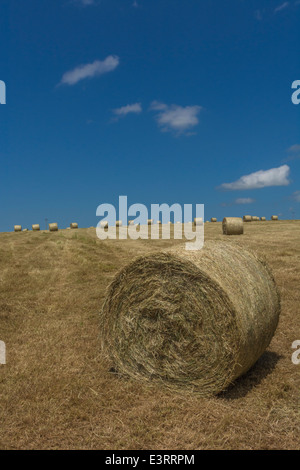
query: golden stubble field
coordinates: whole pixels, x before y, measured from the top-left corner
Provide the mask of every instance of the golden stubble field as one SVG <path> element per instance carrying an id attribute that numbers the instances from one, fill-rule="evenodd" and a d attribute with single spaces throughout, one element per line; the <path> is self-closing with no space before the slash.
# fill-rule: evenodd
<path id="1" fill-rule="evenodd" d="M 281 294 L 282 310 L 279 326 L 269 348 L 252 369 L 223 394 L 211 399 L 203 399 L 192 394 L 174 393 L 154 385 L 147 385 L 122 378 L 110 371 L 110 365 L 102 358 L 99 348 L 99 315 L 107 286 L 117 270 L 138 255 L 166 248 L 182 241 L 121 241 L 115 240 L 101 241 L 96 238 L 95 229 L 64 230 L 54 233 L 0 233 L 0 340 L 5 341 L 7 350 L 7 365 L 0 365 L 0 448 L 5 449 L 185 449 L 300 449 L 300 367 L 291 363 L 292 342 L 300 337 L 300 221 L 280 221 L 276 222 L 252 222 L 245 225 L 245 235 L 231 238 L 232 244 L 237 241 L 264 255 L 272 270 Z M 205 224 L 205 239 L 223 240 L 220 223 Z"/>

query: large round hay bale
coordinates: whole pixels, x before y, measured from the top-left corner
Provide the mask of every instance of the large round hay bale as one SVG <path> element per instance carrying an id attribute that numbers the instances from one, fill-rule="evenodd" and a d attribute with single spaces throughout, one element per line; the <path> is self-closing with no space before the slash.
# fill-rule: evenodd
<path id="1" fill-rule="evenodd" d="M 35 231 L 40 231 L 40 225 L 38 224 L 33 224 L 32 226 L 32 230 Z"/>
<path id="2" fill-rule="evenodd" d="M 22 226 L 20 225 L 14 225 L 14 231 L 17 232 L 21 232 L 22 230 Z"/>
<path id="3" fill-rule="evenodd" d="M 195 226 L 199 226 L 203 225 L 203 218 L 194 218 L 194 224 Z"/>
<path id="4" fill-rule="evenodd" d="M 264 216 L 259 219 L 262 221 L 266 221 L 266 216 L 265 218 Z"/>
<path id="5" fill-rule="evenodd" d="M 58 224 L 56 223 L 49 223 L 49 231 L 58 231 Z"/>
<path id="6" fill-rule="evenodd" d="M 243 226 L 243 221 L 241 218 L 233 217 L 225 217 L 222 222 L 222 226 L 223 234 L 228 235 L 238 235 L 243 234 L 244 229 Z"/>
<path id="7" fill-rule="evenodd" d="M 243 217 L 243 221 L 246 222 L 251 222 L 252 220 L 252 216 L 250 215 L 244 215 Z"/>
<path id="8" fill-rule="evenodd" d="M 70 229 L 78 229 L 78 223 L 71 223 L 70 225 Z"/>
<path id="9" fill-rule="evenodd" d="M 217 218 L 213 218 L 212 216 L 211 221 L 212 222 L 217 222 Z M 207 220 L 207 222 L 208 222 L 208 221 Z"/>
<path id="10" fill-rule="evenodd" d="M 272 215 L 271 218 L 271 220 L 276 221 L 278 220 L 278 216 L 276 215 Z"/>
<path id="11" fill-rule="evenodd" d="M 100 320 L 100 332 L 102 350 L 112 362 L 115 369 L 121 373 L 140 380 L 162 383 L 171 388 L 181 388 L 195 391 L 202 396 L 210 396 L 220 392 L 251 367 L 267 348 L 277 327 L 280 308 L 279 298 L 273 278 L 264 262 L 260 261 L 255 254 L 230 243 L 206 242 L 202 250 L 192 252 L 179 248 L 140 257 L 121 270 L 115 277 L 108 289 Z"/>
<path id="12" fill-rule="evenodd" d="M 116 223 L 116 227 L 121 227 L 122 225 L 122 221 L 121 220 L 117 220 Z"/>

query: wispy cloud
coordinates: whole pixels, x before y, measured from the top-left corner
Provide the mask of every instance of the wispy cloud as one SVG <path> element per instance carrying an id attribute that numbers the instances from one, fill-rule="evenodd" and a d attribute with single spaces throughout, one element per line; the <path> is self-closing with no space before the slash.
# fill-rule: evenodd
<path id="1" fill-rule="evenodd" d="M 298 191 L 300 190 L 296 191 L 292 194 L 291 198 L 295 201 L 300 203 L 300 191 Z"/>
<path id="2" fill-rule="evenodd" d="M 202 109 L 202 107 L 197 105 L 185 107 L 173 104 L 174 105 L 167 105 L 163 103 L 154 100 L 151 104 L 150 109 L 153 111 L 158 111 L 155 117 L 159 126 L 163 132 L 174 131 L 180 134 L 187 133 L 191 129 L 196 126 L 199 122 L 198 115 Z"/>
<path id="3" fill-rule="evenodd" d="M 266 187 L 275 186 L 286 186 L 290 184 L 288 177 L 290 172 L 290 167 L 287 165 L 283 165 L 279 167 L 266 170 L 262 170 L 243 176 L 236 181 L 231 183 L 224 183 L 218 188 L 224 190 L 237 190 L 258 189 Z"/>
<path id="4" fill-rule="evenodd" d="M 81 5 L 86 6 L 94 5 L 96 3 L 95 0 L 73 0 L 73 3 L 76 3 Z"/>
<path id="5" fill-rule="evenodd" d="M 255 202 L 255 200 L 251 198 L 238 198 L 235 200 L 235 204 L 251 204 Z"/>
<path id="6" fill-rule="evenodd" d="M 285 2 L 279 5 L 274 9 L 274 13 L 277 13 L 287 8 L 288 6 L 289 8 L 290 2 Z"/>
<path id="7" fill-rule="evenodd" d="M 258 21 L 262 21 L 263 19 L 263 15 L 261 10 L 256 10 L 255 13 L 255 17 Z"/>
<path id="8" fill-rule="evenodd" d="M 294 160 L 300 159 L 300 145 L 298 144 L 294 144 L 296 145 L 293 145 L 287 149 L 288 156 L 284 159 L 282 161 L 283 163 Z"/>
<path id="9" fill-rule="evenodd" d="M 138 114 L 142 112 L 142 108 L 141 103 L 135 103 L 133 104 L 128 105 L 118 108 L 114 109 L 113 112 L 118 118 L 121 117 L 123 117 L 131 113 Z"/>
<path id="10" fill-rule="evenodd" d="M 96 60 L 93 63 L 80 65 L 72 70 L 65 73 L 62 77 L 60 84 L 73 85 L 84 79 L 96 77 L 114 70 L 119 64 L 119 57 L 110 55 L 104 61 Z"/>

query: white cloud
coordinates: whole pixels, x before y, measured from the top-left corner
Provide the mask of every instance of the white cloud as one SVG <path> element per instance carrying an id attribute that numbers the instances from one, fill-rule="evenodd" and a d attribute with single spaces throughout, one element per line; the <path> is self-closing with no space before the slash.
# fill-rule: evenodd
<path id="1" fill-rule="evenodd" d="M 281 11 L 285 9 L 289 6 L 290 3 L 289 2 L 285 2 L 281 4 L 274 9 L 274 13 L 280 12 Z"/>
<path id="2" fill-rule="evenodd" d="M 286 186 L 290 184 L 288 178 L 290 171 L 289 165 L 283 165 L 279 167 L 266 170 L 262 170 L 243 176 L 236 181 L 231 183 L 223 183 L 220 187 L 220 189 L 227 190 L 239 190 L 256 189 L 273 186 Z"/>
<path id="3" fill-rule="evenodd" d="M 104 61 L 96 60 L 93 63 L 80 65 L 74 69 L 65 73 L 62 78 L 60 84 L 73 85 L 84 79 L 88 78 L 92 78 L 114 70 L 119 64 L 119 58 L 116 56 L 109 55 Z"/>
<path id="4" fill-rule="evenodd" d="M 300 191 L 298 190 L 299 191 L 295 191 L 292 195 L 292 199 L 295 200 L 295 201 L 300 203 Z"/>
<path id="5" fill-rule="evenodd" d="M 133 113 L 138 114 L 142 112 L 142 108 L 141 103 L 135 103 L 133 104 L 124 106 L 113 110 L 113 113 L 120 117 L 125 116 L 130 113 Z"/>
<path id="6" fill-rule="evenodd" d="M 179 133 L 185 133 L 199 123 L 198 115 L 203 107 L 196 105 L 183 107 L 175 104 L 171 105 L 167 105 L 163 103 L 154 100 L 151 104 L 150 109 L 154 111 L 159 111 L 156 115 L 156 119 L 160 128 L 164 131 L 175 131 Z"/>
<path id="7" fill-rule="evenodd" d="M 284 159 L 282 161 L 283 163 L 294 160 L 300 159 L 300 145 L 298 144 L 294 144 L 296 145 L 293 145 L 287 149 L 288 156 Z"/>
<path id="8" fill-rule="evenodd" d="M 238 198 L 235 200 L 235 204 L 251 204 L 255 202 L 255 200 L 251 198 Z"/>

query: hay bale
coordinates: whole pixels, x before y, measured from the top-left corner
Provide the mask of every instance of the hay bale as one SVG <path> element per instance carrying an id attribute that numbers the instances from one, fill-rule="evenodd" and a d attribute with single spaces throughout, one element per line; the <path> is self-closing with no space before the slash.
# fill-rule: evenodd
<path id="1" fill-rule="evenodd" d="M 49 223 L 49 231 L 58 231 L 58 224 L 56 223 Z"/>
<path id="2" fill-rule="evenodd" d="M 277 221 L 278 220 L 278 216 L 276 215 L 272 215 L 271 218 L 272 221 Z"/>
<path id="3" fill-rule="evenodd" d="M 32 230 L 35 231 L 40 231 L 40 225 L 38 224 L 33 224 L 32 226 Z"/>
<path id="4" fill-rule="evenodd" d="M 70 229 L 78 229 L 78 223 L 71 223 L 70 225 Z"/>
<path id="5" fill-rule="evenodd" d="M 244 215 L 243 217 L 243 221 L 246 222 L 251 222 L 252 221 L 252 217 L 249 215 Z"/>
<path id="6" fill-rule="evenodd" d="M 123 221 L 119 220 L 117 221 L 116 222 L 116 227 L 121 227 L 122 226 L 122 222 Z"/>
<path id="7" fill-rule="evenodd" d="M 241 218 L 233 217 L 225 217 L 222 222 L 222 226 L 223 234 L 228 235 L 239 235 L 243 234 L 244 230 L 243 225 L 243 221 Z"/>
<path id="8" fill-rule="evenodd" d="M 202 250 L 192 252 L 179 248 L 140 257 L 121 270 L 115 277 L 108 289 L 100 320 L 100 335 L 102 350 L 120 373 L 142 381 L 151 381 L 166 385 L 170 388 L 192 390 L 203 396 L 211 396 L 220 392 L 251 367 L 266 349 L 277 327 L 280 309 L 279 298 L 273 278 L 264 262 L 260 261 L 255 254 L 228 242 L 206 242 Z"/>
<path id="9" fill-rule="evenodd" d="M 266 216 L 265 218 L 264 216 L 259 219 L 262 221 L 266 221 Z"/>
<path id="10" fill-rule="evenodd" d="M 21 231 L 26 232 L 28 232 L 28 230 L 29 229 L 25 228 Z"/>
<path id="11" fill-rule="evenodd" d="M 217 222 L 217 218 L 211 218 L 211 222 Z M 208 221 L 207 220 L 207 222 L 208 222 Z"/>
<path id="12" fill-rule="evenodd" d="M 134 221 L 133 220 L 129 220 L 128 223 L 128 227 L 130 225 L 134 225 Z"/>
<path id="13" fill-rule="evenodd" d="M 147 222 L 148 225 L 152 225 L 153 223 L 153 219 L 148 219 Z"/>
<path id="14" fill-rule="evenodd" d="M 252 217 L 252 221 L 260 221 L 260 218 L 257 216 L 252 216 L 251 219 Z"/>
<path id="15" fill-rule="evenodd" d="M 157 222 L 158 225 L 161 225 L 162 223 L 159 219 Z"/>
<path id="16" fill-rule="evenodd" d="M 195 226 L 199 226 L 203 225 L 203 218 L 194 218 L 194 224 Z"/>
<path id="17" fill-rule="evenodd" d="M 21 232 L 22 230 L 22 226 L 20 225 L 15 225 L 14 227 L 14 231 L 17 232 Z"/>
<path id="18" fill-rule="evenodd" d="M 108 228 L 108 221 L 101 221 L 100 223 L 100 227 L 103 228 Z"/>

